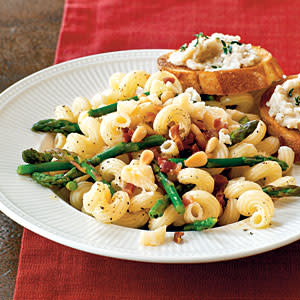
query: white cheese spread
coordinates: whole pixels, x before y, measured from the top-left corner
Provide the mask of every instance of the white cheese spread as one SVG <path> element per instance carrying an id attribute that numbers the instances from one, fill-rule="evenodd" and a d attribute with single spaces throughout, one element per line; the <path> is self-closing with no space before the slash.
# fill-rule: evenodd
<path id="1" fill-rule="evenodd" d="M 292 129 L 300 129 L 300 73 L 297 78 L 287 80 L 281 85 L 276 86 L 275 90 L 270 99 L 266 104 L 269 108 L 269 115 L 274 118 L 281 126 L 286 127 Z"/>
<path id="2" fill-rule="evenodd" d="M 184 45 L 178 50 L 172 53 L 169 58 L 168 61 L 177 66 L 186 66 L 191 69 L 195 70 L 216 71 L 220 70 L 237 69 L 252 66 L 260 62 L 261 58 L 256 52 L 251 44 L 244 44 L 240 43 L 240 36 L 225 35 L 220 33 L 215 33 L 210 36 L 206 36 L 201 33 L 197 35 L 197 38 L 190 42 L 189 45 Z"/>

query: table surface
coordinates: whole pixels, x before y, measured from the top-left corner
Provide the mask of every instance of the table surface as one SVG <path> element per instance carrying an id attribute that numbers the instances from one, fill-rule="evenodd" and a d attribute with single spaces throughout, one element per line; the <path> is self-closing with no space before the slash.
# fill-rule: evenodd
<path id="1" fill-rule="evenodd" d="M 35 72 L 53 64 L 58 36 L 63 12 L 64 0 L 0 0 L 0 88 L 0 92 L 19 80 Z M 23 228 L 8 218 L 0 212 L 0 299 L 12 299 L 13 295 L 17 271 L 22 232 Z"/>

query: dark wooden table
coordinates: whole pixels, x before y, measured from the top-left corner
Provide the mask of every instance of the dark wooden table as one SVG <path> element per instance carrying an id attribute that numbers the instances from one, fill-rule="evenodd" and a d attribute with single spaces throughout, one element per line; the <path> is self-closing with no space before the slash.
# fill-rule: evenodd
<path id="1" fill-rule="evenodd" d="M 35 72 L 53 64 L 58 36 L 63 12 L 64 0 L 0 0 L 0 92 L 19 80 Z M 11 220 L 0 212 L 0 299 L 12 299 L 14 290 L 22 232 L 23 228 Z"/>

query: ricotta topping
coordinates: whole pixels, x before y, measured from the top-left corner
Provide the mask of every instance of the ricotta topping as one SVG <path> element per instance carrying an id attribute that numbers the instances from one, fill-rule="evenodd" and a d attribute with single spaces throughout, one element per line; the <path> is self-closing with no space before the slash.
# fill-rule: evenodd
<path id="1" fill-rule="evenodd" d="M 188 46 L 185 44 L 178 50 L 172 53 L 169 58 L 168 61 L 177 66 L 186 66 L 191 69 L 195 70 L 216 71 L 220 70 L 237 69 L 244 67 L 250 67 L 260 62 L 261 58 L 256 52 L 251 44 L 244 44 L 240 43 L 240 36 L 225 35 L 220 33 L 215 33 L 210 36 L 206 36 L 201 33 L 196 35 L 197 38 L 190 42 Z"/>
<path id="2" fill-rule="evenodd" d="M 269 108 L 269 115 L 274 118 L 281 126 L 286 127 L 292 129 L 300 129 L 300 73 L 297 78 L 291 79 L 286 81 L 281 85 L 276 86 L 275 90 L 270 99 L 266 104 Z"/>

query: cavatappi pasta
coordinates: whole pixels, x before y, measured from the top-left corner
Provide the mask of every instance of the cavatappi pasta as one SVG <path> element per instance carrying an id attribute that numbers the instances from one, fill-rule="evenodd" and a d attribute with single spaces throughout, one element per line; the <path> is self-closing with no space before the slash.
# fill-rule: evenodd
<path id="1" fill-rule="evenodd" d="M 142 70 L 126 73 L 115 73 L 109 79 L 109 88 L 93 97 L 90 102 L 86 97 L 76 97 L 71 107 L 64 105 L 56 107 L 55 112 L 56 119 L 69 121 L 78 125 L 80 132 L 74 131 L 67 134 L 55 133 L 54 148 L 71 151 L 71 157 L 78 157 L 71 163 L 81 172 L 73 181 L 78 187 L 70 192 L 69 200 L 71 205 L 101 222 L 136 228 L 147 228 L 151 231 L 143 231 L 141 241 L 143 245 L 155 246 L 164 243 L 168 226 L 183 231 L 185 224 L 191 224 L 211 218 L 217 218 L 220 226 L 237 222 L 243 216 L 249 217 L 247 223 L 255 228 L 264 228 L 271 225 L 274 212 L 273 199 L 262 189 L 267 185 L 278 187 L 297 184 L 293 176 L 284 176 L 292 167 L 295 155 L 292 149 L 281 145 L 277 137 L 267 136 L 267 127 L 255 112 L 255 98 L 251 93 L 220 97 L 212 101 L 204 101 L 194 88 L 189 88 L 184 91 L 179 81 L 173 74 L 163 71 L 150 74 Z M 169 161 L 175 158 L 187 158 L 200 151 L 205 155 L 205 165 L 201 167 L 186 167 L 183 162 Z M 249 122 L 257 122 L 254 129 L 236 142 L 233 133 L 242 128 L 240 120 L 245 119 Z M 137 145 L 131 152 L 126 148 L 131 143 L 138 145 L 150 136 L 160 135 L 163 142 L 143 148 Z M 254 158 L 262 156 L 266 159 L 251 165 L 238 165 L 230 166 L 230 162 L 243 157 Z M 115 104 L 115 110 L 99 116 L 91 116 L 88 111 L 107 107 Z M 170 188 L 178 194 L 181 210 L 175 205 Z M 226 166 L 209 165 L 215 158 L 227 162 Z M 106 153 L 107 157 L 96 163 L 91 159 L 100 153 Z M 59 188 L 68 188 L 68 185 L 57 184 Z M 280 161 L 287 164 L 284 171 Z M 120 145 L 123 151 L 114 152 Z M 271 155 L 275 156 L 271 160 L 266 158 Z M 36 173 L 35 180 L 41 180 Z M 187 165 L 194 163 L 192 158 Z"/>

